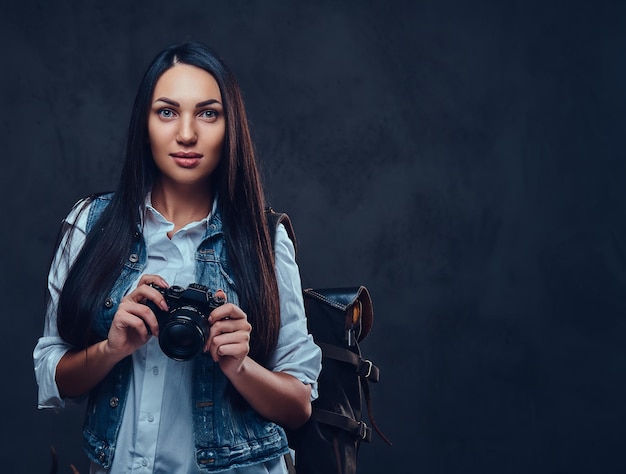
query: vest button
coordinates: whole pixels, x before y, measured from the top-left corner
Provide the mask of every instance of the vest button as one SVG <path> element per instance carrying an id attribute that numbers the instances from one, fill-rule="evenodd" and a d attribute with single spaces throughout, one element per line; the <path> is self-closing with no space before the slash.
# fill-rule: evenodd
<path id="1" fill-rule="evenodd" d="M 129 261 L 133 263 L 136 263 L 139 259 L 139 258 L 137 254 L 131 254 L 129 257 Z"/>
<path id="2" fill-rule="evenodd" d="M 113 301 L 110 297 L 105 300 L 104 305 L 107 308 L 111 308 L 113 305 Z"/>
<path id="3" fill-rule="evenodd" d="M 114 408 L 118 407 L 119 403 L 119 398 L 115 396 L 113 396 L 110 400 L 110 405 L 113 409 Z"/>

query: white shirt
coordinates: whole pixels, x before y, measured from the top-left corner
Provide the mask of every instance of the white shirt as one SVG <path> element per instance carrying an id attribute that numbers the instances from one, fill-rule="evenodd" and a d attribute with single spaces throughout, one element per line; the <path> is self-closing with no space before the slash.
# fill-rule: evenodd
<path id="1" fill-rule="evenodd" d="M 192 361 L 181 362 L 172 360 L 163 354 L 156 338 L 152 339 L 132 355 L 133 368 L 128 397 L 117 442 L 117 446 L 111 470 L 107 471 L 94 463 L 91 467 L 91 473 L 121 472 L 144 473 L 197 473 L 192 429 L 191 394 Z M 275 248 L 275 265 L 280 299 L 281 325 L 276 350 L 267 364 L 273 371 L 289 373 L 303 382 L 312 386 L 312 400 L 317 397 L 317 378 L 321 365 L 321 352 L 307 332 L 299 271 L 295 259 L 295 250 L 284 228 L 281 224 L 277 230 Z M 62 409 L 67 401 L 61 398 L 55 380 L 56 367 L 60 358 L 72 347 L 59 337 L 56 322 L 56 310 L 60 293 L 68 271 L 84 241 L 87 211 L 81 213 L 75 208 L 65 220 L 75 227 L 68 252 L 57 251 L 48 279 L 50 298 L 43 335 L 34 351 L 35 372 L 39 388 L 38 408 Z M 201 221 L 191 223 L 178 231 L 169 239 L 166 234 L 175 227 L 152 207 L 148 195 L 143 230 L 148 257 L 145 273 L 161 275 L 170 285 L 186 286 L 194 281 L 195 274 L 194 257 L 206 229 L 209 216 Z M 229 471 L 238 474 L 286 473 L 282 457 L 272 461 Z M 135 288 L 138 279 L 129 291 Z"/>

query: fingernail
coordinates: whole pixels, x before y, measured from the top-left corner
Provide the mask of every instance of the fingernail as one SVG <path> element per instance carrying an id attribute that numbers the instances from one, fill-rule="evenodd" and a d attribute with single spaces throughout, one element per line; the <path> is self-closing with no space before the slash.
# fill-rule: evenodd
<path id="1" fill-rule="evenodd" d="M 214 297 L 223 300 L 223 304 L 227 302 L 227 297 L 225 293 L 222 289 L 218 289 L 215 293 Z"/>

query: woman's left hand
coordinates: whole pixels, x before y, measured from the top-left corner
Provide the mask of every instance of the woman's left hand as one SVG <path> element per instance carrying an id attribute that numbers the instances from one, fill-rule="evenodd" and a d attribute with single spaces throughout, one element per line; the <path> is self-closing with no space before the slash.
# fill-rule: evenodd
<path id="1" fill-rule="evenodd" d="M 222 371 L 236 389 L 251 406 L 255 410 L 262 416 L 290 429 L 295 429 L 303 425 L 311 414 L 311 386 L 284 372 L 274 372 L 262 366 L 249 357 L 251 326 L 244 311 L 236 305 L 227 303 L 211 311 L 208 319 L 211 329 L 204 350 L 210 353 L 214 361 L 218 363 Z"/>
<path id="2" fill-rule="evenodd" d="M 210 353 L 214 361 L 219 363 L 221 369 L 226 375 L 230 373 L 234 374 L 240 371 L 250 349 L 249 343 L 252 327 L 248 321 L 245 313 L 238 305 L 227 303 L 213 310 L 209 315 L 210 333 L 204 351 Z"/>

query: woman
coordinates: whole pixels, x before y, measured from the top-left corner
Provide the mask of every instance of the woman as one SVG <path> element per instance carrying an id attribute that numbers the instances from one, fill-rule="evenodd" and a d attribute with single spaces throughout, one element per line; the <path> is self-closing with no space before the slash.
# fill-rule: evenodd
<path id="1" fill-rule="evenodd" d="M 62 408 L 67 400 L 89 395 L 83 436 L 92 472 L 153 472 L 176 473 L 221 471 L 243 473 L 286 472 L 282 456 L 288 450 L 283 428 L 297 428 L 309 418 L 322 356 L 307 333 L 299 277 L 292 245 L 282 225 L 277 230 L 273 250 L 264 215 L 264 200 L 241 96 L 237 83 L 225 64 L 209 49 L 195 42 L 165 48 L 151 63 L 139 87 L 130 122 L 125 162 L 117 191 L 111 194 L 93 196 L 78 203 L 67 217 L 48 280 L 49 298 L 44 334 L 33 351 L 41 408 Z M 210 313 L 204 353 L 184 362 L 169 359 L 158 346 L 159 325 L 154 310 L 168 311 L 165 293 L 170 284 L 185 287 L 197 282 L 227 300 Z"/>

